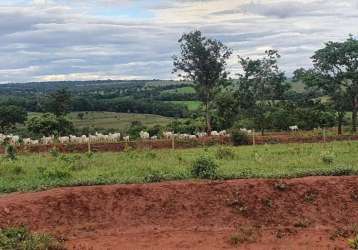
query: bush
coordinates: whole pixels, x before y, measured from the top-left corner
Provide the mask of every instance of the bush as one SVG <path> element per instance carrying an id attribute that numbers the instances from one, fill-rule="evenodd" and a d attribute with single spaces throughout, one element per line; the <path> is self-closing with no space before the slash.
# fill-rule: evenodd
<path id="1" fill-rule="evenodd" d="M 23 227 L 19 228 L 12 228 L 0 230 L 0 249 L 8 250 L 12 249 L 21 250 L 66 250 L 65 246 L 53 237 L 49 235 L 43 234 L 31 234 L 26 228 Z"/>
<path id="2" fill-rule="evenodd" d="M 329 153 L 326 152 L 326 153 L 321 154 L 321 159 L 323 163 L 328 164 L 333 164 L 333 163 L 335 159 L 335 155 L 331 153 L 327 152 Z"/>
<path id="3" fill-rule="evenodd" d="M 5 151 L 6 157 L 11 160 L 16 160 L 16 147 L 12 145 L 8 144 L 7 146 L 6 144 Z"/>
<path id="4" fill-rule="evenodd" d="M 206 156 L 201 156 L 201 157 L 194 161 L 193 163 L 191 172 L 194 177 L 202 179 L 216 179 L 217 177 L 217 171 L 218 165 L 210 158 Z"/>
<path id="5" fill-rule="evenodd" d="M 239 130 L 240 129 L 232 129 L 230 132 L 232 141 L 235 146 L 242 145 L 248 145 L 249 143 L 249 137 L 247 133 Z"/>
<path id="6" fill-rule="evenodd" d="M 222 159 L 231 160 L 235 158 L 235 153 L 231 148 L 227 147 L 219 147 L 216 152 L 216 158 L 222 160 Z"/>

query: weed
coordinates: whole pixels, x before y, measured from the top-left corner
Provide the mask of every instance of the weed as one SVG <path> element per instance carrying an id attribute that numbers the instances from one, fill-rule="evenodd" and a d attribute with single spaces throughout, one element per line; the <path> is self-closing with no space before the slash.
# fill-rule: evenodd
<path id="1" fill-rule="evenodd" d="M 312 223 L 308 220 L 306 219 L 302 219 L 300 220 L 295 223 L 294 222 L 294 227 L 302 228 L 306 228 Z"/>
<path id="2" fill-rule="evenodd" d="M 240 244 L 247 243 L 252 243 L 256 241 L 256 237 L 253 229 L 251 228 L 239 228 L 235 234 L 230 237 L 230 243 L 235 246 L 239 246 Z"/>
<path id="3" fill-rule="evenodd" d="M 163 174 L 164 173 L 162 173 L 158 171 L 152 171 L 151 173 L 147 174 L 144 178 L 144 182 L 147 183 L 151 183 L 160 182 L 164 180 L 165 178 Z"/>
<path id="4" fill-rule="evenodd" d="M 49 151 L 49 153 L 52 157 L 57 158 L 61 155 L 60 154 L 59 150 L 55 147 L 53 148 Z"/>
<path id="5" fill-rule="evenodd" d="M 318 195 L 317 191 L 313 190 L 311 190 L 307 191 L 304 195 L 304 201 L 310 203 L 314 202 L 316 199 Z"/>
<path id="6" fill-rule="evenodd" d="M 210 157 L 206 156 L 201 156 L 193 162 L 191 172 L 193 177 L 199 178 L 202 179 L 216 179 L 217 177 L 217 172 L 218 166 Z"/>
<path id="7" fill-rule="evenodd" d="M 274 188 L 280 191 L 286 191 L 288 188 L 287 184 L 282 180 L 279 181 L 274 184 Z"/>
<path id="8" fill-rule="evenodd" d="M 216 158 L 221 160 L 225 159 L 226 160 L 231 160 L 235 158 L 235 154 L 233 150 L 231 148 L 227 147 L 219 147 L 216 152 Z"/>
<path id="9" fill-rule="evenodd" d="M 14 161 L 18 158 L 17 157 L 16 147 L 12 145 L 8 144 L 5 147 L 5 152 L 6 158 L 11 160 Z"/>
<path id="10" fill-rule="evenodd" d="M 45 234 L 31 234 L 26 228 L 23 227 L 19 228 L 14 228 L 4 229 L 0 230 L 0 249 L 9 250 L 15 249 L 20 250 L 64 250 L 66 249 L 64 245 L 53 237 L 49 235 Z"/>
<path id="11" fill-rule="evenodd" d="M 350 239 L 348 240 L 348 244 L 351 249 L 358 249 L 358 234 L 354 237 L 356 238 Z"/>
<path id="12" fill-rule="evenodd" d="M 44 178 L 52 180 L 57 179 L 63 180 L 64 179 L 68 179 L 71 177 L 71 173 L 68 168 L 65 168 L 55 167 L 53 168 L 49 168 L 44 171 L 42 175 L 43 175 Z"/>
<path id="13" fill-rule="evenodd" d="M 272 208 L 273 207 L 273 203 L 271 199 L 269 198 L 264 198 L 266 199 L 262 199 L 262 204 L 267 207 Z"/>
<path id="14" fill-rule="evenodd" d="M 332 153 L 328 152 L 325 152 L 321 154 L 321 159 L 323 163 L 328 164 L 330 165 L 334 163 L 335 157 L 336 156 Z"/>

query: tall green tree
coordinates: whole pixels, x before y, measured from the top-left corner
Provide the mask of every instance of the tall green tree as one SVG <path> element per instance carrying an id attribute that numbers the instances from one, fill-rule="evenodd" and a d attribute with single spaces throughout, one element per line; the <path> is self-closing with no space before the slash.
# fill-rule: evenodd
<path id="1" fill-rule="evenodd" d="M 289 85 L 285 83 L 286 78 L 284 72 L 280 71 L 278 64 L 278 60 L 280 56 L 277 50 L 267 50 L 264 57 L 257 59 L 245 58 L 239 56 L 239 63 L 242 69 L 242 73 L 239 74 L 238 87 L 237 95 L 239 98 L 241 108 L 246 111 L 246 113 L 254 119 L 256 129 L 259 129 L 263 135 L 266 124 L 270 123 L 270 113 L 276 101 L 281 100 L 285 92 L 289 87 Z"/>
<path id="2" fill-rule="evenodd" d="M 304 82 L 310 86 L 315 86 L 321 89 L 329 97 L 333 107 L 335 108 L 338 114 L 338 132 L 341 133 L 343 119 L 345 111 L 350 109 L 352 112 L 352 129 L 355 133 L 357 130 L 358 94 L 358 41 L 351 36 L 344 42 L 331 42 L 326 43 L 324 48 L 316 51 L 312 57 L 314 68 L 305 72 L 303 75 Z M 351 100 L 350 108 L 347 109 L 347 100 Z"/>
<path id="3" fill-rule="evenodd" d="M 49 94 L 46 98 L 44 105 L 44 109 L 46 112 L 53 113 L 55 116 L 60 117 L 65 115 L 70 112 L 72 102 L 72 98 L 71 94 L 68 90 L 64 89 L 61 89 Z"/>
<path id="4" fill-rule="evenodd" d="M 29 131 L 35 134 L 47 136 L 54 135 L 59 136 L 63 135 L 67 135 L 74 132 L 74 127 L 73 123 L 62 116 L 58 117 L 53 114 L 49 113 L 42 114 L 44 115 L 33 117 L 28 120 L 26 124 Z"/>
<path id="5" fill-rule="evenodd" d="M 226 70 L 227 61 L 232 54 L 231 50 L 218 40 L 207 38 L 199 31 L 194 31 L 183 35 L 178 41 L 180 44 L 180 56 L 173 56 L 174 62 L 174 73 L 178 72 L 180 77 L 183 77 L 193 82 L 200 99 L 203 103 L 205 109 L 205 113 L 207 130 L 210 133 L 212 129 L 211 118 L 212 105 L 215 97 L 220 90 L 225 84 L 228 74 Z"/>
<path id="6" fill-rule="evenodd" d="M 6 133 L 10 129 L 15 127 L 16 123 L 24 123 L 27 118 L 27 112 L 21 107 L 11 105 L 7 106 L 0 106 L 0 132 L 2 133 Z"/>

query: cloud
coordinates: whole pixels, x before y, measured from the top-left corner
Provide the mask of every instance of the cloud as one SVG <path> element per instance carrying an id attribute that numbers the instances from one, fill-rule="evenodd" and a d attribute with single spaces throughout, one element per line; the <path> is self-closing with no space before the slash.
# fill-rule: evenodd
<path id="1" fill-rule="evenodd" d="M 178 52 L 177 41 L 181 34 L 196 29 L 202 30 L 206 36 L 222 40 L 226 44 L 234 49 L 235 54 L 257 57 L 268 47 L 279 49 L 282 55 L 281 66 L 290 75 L 295 68 L 310 65 L 310 56 L 328 40 L 343 40 L 350 34 L 355 32 L 354 27 L 358 20 L 358 3 L 354 0 L 304 0 L 300 1 L 276 0 L 242 0 L 238 1 L 226 0 L 195 1 L 191 0 L 160 0 L 156 1 L 136 0 L 2 0 L 0 4 L 0 82 L 21 82 L 47 80 L 128 79 L 176 79 L 171 73 L 172 67 L 172 56 Z M 238 70 L 236 56 L 232 56 L 229 67 L 233 74 Z"/>

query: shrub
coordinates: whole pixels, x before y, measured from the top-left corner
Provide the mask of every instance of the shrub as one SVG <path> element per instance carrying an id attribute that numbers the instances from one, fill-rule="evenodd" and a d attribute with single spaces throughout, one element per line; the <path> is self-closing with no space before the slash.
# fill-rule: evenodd
<path id="1" fill-rule="evenodd" d="M 5 148 L 5 153 L 7 158 L 11 160 L 16 160 L 17 156 L 16 158 L 16 147 L 12 145 L 8 144 L 7 144 Z"/>
<path id="2" fill-rule="evenodd" d="M 201 156 L 193 162 L 192 168 L 191 172 L 194 177 L 202 179 L 216 179 L 217 177 L 217 171 L 218 165 L 212 159 L 207 156 Z"/>
<path id="3" fill-rule="evenodd" d="M 216 158 L 219 159 L 223 159 L 230 160 L 235 158 L 235 153 L 231 148 L 227 147 L 219 147 L 216 152 Z"/>
<path id="4" fill-rule="evenodd" d="M 0 249 L 8 250 L 12 249 L 23 250 L 66 250 L 65 246 L 53 237 L 49 235 L 45 234 L 31 234 L 26 228 L 23 227 L 19 228 L 12 228 L 0 230 Z"/>
<path id="5" fill-rule="evenodd" d="M 331 153 L 327 152 L 326 153 L 322 153 L 321 156 L 322 163 L 323 161 L 326 164 L 333 164 L 333 163 L 335 159 L 335 155 Z"/>
<path id="6" fill-rule="evenodd" d="M 49 152 L 52 157 L 56 158 L 60 156 L 60 153 L 57 148 L 52 148 Z"/>
<path id="7" fill-rule="evenodd" d="M 242 145 L 248 145 L 249 143 L 249 137 L 247 133 L 242 131 L 239 130 L 241 129 L 232 129 L 230 132 L 232 141 L 235 146 Z"/>

